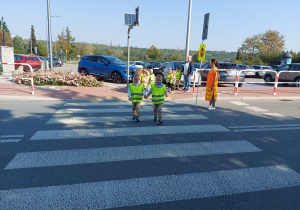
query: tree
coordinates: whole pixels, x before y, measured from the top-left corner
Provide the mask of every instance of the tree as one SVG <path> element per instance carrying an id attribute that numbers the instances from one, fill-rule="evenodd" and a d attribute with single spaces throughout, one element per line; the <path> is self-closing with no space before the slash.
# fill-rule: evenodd
<path id="1" fill-rule="evenodd" d="M 64 53 L 67 49 L 68 54 L 68 58 L 76 58 L 77 54 L 77 52 L 75 43 L 75 39 L 76 38 L 72 37 L 71 32 L 68 27 L 67 28 L 62 30 L 61 34 L 58 35 L 58 40 L 56 44 L 57 44 L 58 51 L 59 50 L 63 50 Z"/>
<path id="2" fill-rule="evenodd" d="M 28 53 L 33 53 L 33 54 L 35 53 L 34 49 L 35 49 L 36 46 L 37 48 L 37 43 L 35 33 L 34 27 L 35 26 L 31 25 L 31 33 L 29 45 L 28 49 L 29 49 Z"/>
<path id="3" fill-rule="evenodd" d="M 1 28 L 2 31 L 0 31 L 0 44 L 1 42 L 3 46 L 3 32 L 4 30 L 4 36 L 5 46 L 13 46 L 13 45 L 10 32 L 6 24 L 6 22 L 3 23 L 3 28 Z"/>
<path id="4" fill-rule="evenodd" d="M 47 56 L 47 48 L 46 43 L 45 45 L 42 41 L 38 41 L 37 50 L 37 55 L 43 56 Z"/>
<path id="5" fill-rule="evenodd" d="M 153 47 L 152 45 L 148 51 L 147 51 L 146 55 L 153 60 L 154 60 L 158 59 L 161 55 L 162 54 L 153 44 Z"/>
<path id="6" fill-rule="evenodd" d="M 26 49 L 24 45 L 25 45 L 23 39 L 21 37 L 17 36 L 15 37 L 14 37 L 13 41 L 14 53 L 17 54 L 24 54 L 26 53 Z"/>
<path id="7" fill-rule="evenodd" d="M 263 48 L 259 50 L 262 51 L 277 52 L 281 52 L 284 51 L 285 42 L 284 38 L 283 34 L 282 36 L 278 31 L 267 30 L 264 34 L 261 35 L 262 47 Z"/>

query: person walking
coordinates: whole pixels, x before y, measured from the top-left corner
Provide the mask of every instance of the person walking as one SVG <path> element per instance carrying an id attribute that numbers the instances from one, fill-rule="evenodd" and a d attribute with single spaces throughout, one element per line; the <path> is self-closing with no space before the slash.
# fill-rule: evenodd
<path id="1" fill-rule="evenodd" d="M 187 59 L 187 61 L 184 66 L 184 86 L 183 90 L 185 91 L 189 91 L 191 82 L 191 77 L 193 74 L 193 72 L 194 64 L 192 60 L 192 56 L 189 55 Z"/>
<path id="2" fill-rule="evenodd" d="M 159 75 L 156 75 L 156 80 L 155 84 L 152 85 L 149 91 L 145 97 L 146 100 L 152 93 L 152 100 L 154 107 L 153 112 L 154 110 L 154 121 L 157 121 L 157 116 L 159 120 L 158 123 L 158 125 L 162 125 L 163 121 L 162 120 L 162 109 L 164 101 L 164 96 L 168 97 L 165 85 L 162 82 L 163 77 L 161 74 L 157 74 Z"/>
<path id="3" fill-rule="evenodd" d="M 181 71 L 180 66 L 177 67 L 176 78 L 176 82 L 175 87 L 176 85 L 177 90 L 179 90 L 179 85 L 181 78 Z"/>
<path id="4" fill-rule="evenodd" d="M 211 59 L 210 64 L 211 68 L 208 73 L 209 74 L 206 74 L 201 71 L 199 73 L 207 77 L 206 89 L 205 100 L 209 101 L 209 104 L 208 109 L 210 110 L 214 110 L 215 108 L 215 103 L 217 100 L 217 95 L 218 79 L 219 69 L 218 71 L 219 65 L 216 59 Z"/>
<path id="5" fill-rule="evenodd" d="M 129 101 L 132 101 L 133 121 L 134 119 L 137 123 L 138 122 L 140 121 L 139 117 L 140 111 L 140 106 L 143 96 L 145 97 L 146 95 L 145 88 L 144 90 L 143 84 L 140 83 L 139 78 L 140 80 L 140 76 L 139 74 L 135 74 L 133 83 L 130 83 L 130 85 L 128 88 L 128 97 Z"/>

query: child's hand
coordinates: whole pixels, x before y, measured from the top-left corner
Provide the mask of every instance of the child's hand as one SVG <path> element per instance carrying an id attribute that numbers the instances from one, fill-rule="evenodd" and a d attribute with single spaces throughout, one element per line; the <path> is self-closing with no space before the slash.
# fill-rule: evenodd
<path id="1" fill-rule="evenodd" d="M 148 98 L 145 94 L 144 99 L 148 99 Z"/>
<path id="2" fill-rule="evenodd" d="M 131 98 L 129 96 L 128 100 L 131 101 Z"/>

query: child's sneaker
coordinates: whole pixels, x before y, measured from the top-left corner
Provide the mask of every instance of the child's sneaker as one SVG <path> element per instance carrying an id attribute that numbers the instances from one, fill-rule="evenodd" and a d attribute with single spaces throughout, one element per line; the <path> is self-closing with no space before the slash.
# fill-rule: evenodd
<path id="1" fill-rule="evenodd" d="M 209 107 L 208 110 L 215 110 L 215 107 Z"/>
<path id="2" fill-rule="evenodd" d="M 136 116 L 136 122 L 139 122 L 140 121 L 138 116 Z"/>
<path id="3" fill-rule="evenodd" d="M 157 116 L 154 116 L 154 121 L 157 121 Z"/>
<path id="4" fill-rule="evenodd" d="M 163 123 L 164 122 L 160 119 L 159 118 L 158 125 L 162 125 Z"/>
<path id="5" fill-rule="evenodd" d="M 136 116 L 134 114 L 132 119 L 135 120 L 136 120 Z"/>

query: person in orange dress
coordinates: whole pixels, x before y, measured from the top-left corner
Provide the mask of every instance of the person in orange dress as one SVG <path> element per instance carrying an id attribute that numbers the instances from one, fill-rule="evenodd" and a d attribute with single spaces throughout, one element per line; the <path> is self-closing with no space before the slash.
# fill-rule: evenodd
<path id="1" fill-rule="evenodd" d="M 207 75 L 201 71 L 199 72 L 203 75 L 207 77 L 206 89 L 205 100 L 209 101 L 209 104 L 208 109 L 210 110 L 214 110 L 215 108 L 215 103 L 217 100 L 217 95 L 218 79 L 219 69 L 218 71 L 219 65 L 216 59 L 211 59 L 210 64 L 211 68 Z"/>

